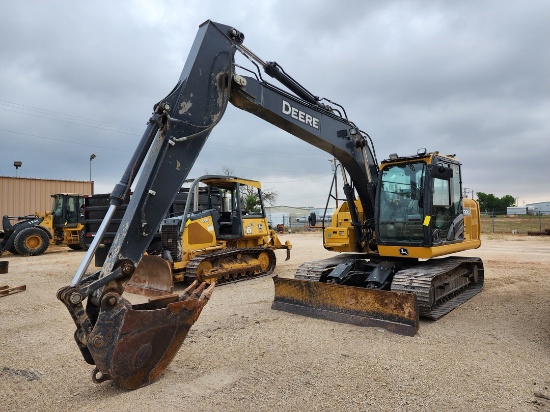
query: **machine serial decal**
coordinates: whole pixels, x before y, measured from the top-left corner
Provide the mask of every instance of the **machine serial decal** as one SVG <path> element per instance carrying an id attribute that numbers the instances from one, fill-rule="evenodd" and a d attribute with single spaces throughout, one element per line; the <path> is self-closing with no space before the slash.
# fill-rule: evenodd
<path id="1" fill-rule="evenodd" d="M 293 118 L 299 121 L 316 129 L 319 129 L 319 119 L 308 114 L 292 106 L 288 101 L 282 100 L 282 114 L 289 115 Z"/>

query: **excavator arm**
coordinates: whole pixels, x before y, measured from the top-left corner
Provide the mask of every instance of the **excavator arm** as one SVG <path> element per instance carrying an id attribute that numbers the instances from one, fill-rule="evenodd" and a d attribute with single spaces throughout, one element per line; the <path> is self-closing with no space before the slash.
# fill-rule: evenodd
<path id="1" fill-rule="evenodd" d="M 365 134 L 340 111 L 325 104 L 286 74 L 277 63 L 264 62 L 242 45 L 244 36 L 232 27 L 208 21 L 201 25 L 175 89 L 156 105 L 142 138 L 122 178 L 111 193 L 111 206 L 71 284 L 58 292 L 58 297 L 68 309 L 76 325 L 75 339 L 85 360 L 96 367 L 93 376 L 95 383 L 113 379 L 122 388 L 134 389 L 149 384 L 159 376 L 174 357 L 211 294 L 213 286 L 192 284 L 181 296 L 162 286 L 171 283 L 171 275 L 160 258 L 144 255 L 146 250 L 175 196 L 191 169 L 210 133 L 222 117 L 229 102 L 236 106 L 261 118 L 336 157 L 350 175 L 352 186 L 346 182 L 348 203 L 354 205 L 354 192 L 358 194 L 367 222 L 374 219 L 375 182 L 378 170 Z M 131 199 L 103 267 L 98 272 L 85 276 L 87 268 L 114 213 L 133 185 L 137 172 L 141 171 Z M 148 287 L 160 295 L 144 304 L 132 305 L 123 295 L 126 284 L 137 271 L 150 280 Z M 260 73 L 257 77 L 244 77 L 235 73 L 234 57 L 237 50 L 289 89 L 290 93 L 263 80 Z M 359 222 L 352 209 L 352 218 L 359 252 L 365 252 L 365 222 Z"/>
<path id="2" fill-rule="evenodd" d="M 76 325 L 75 340 L 85 360 L 96 367 L 92 378 L 97 383 L 112 379 L 122 388 L 133 389 L 149 384 L 159 376 L 174 357 L 211 294 L 213 285 L 206 289 L 206 284 L 192 284 L 182 295 L 166 293 L 143 304 L 133 305 L 122 296 L 125 285 L 146 260 L 147 271 L 158 269 L 162 276 L 151 273 L 151 286 L 155 289 L 155 282 L 171 284 L 171 273 L 163 265 L 162 259 L 143 255 L 214 126 L 219 122 L 228 104 L 236 48 L 243 40 L 242 34 L 230 27 L 208 21 L 200 27 L 178 82 L 172 91 L 156 105 L 143 136 L 122 177 L 111 194 L 111 205 L 97 234 L 70 285 L 59 290 L 57 296 L 67 307 Z M 139 170 L 141 172 L 128 207 L 101 271 L 85 276 L 86 271 L 106 229 L 116 210 L 130 190 Z"/>

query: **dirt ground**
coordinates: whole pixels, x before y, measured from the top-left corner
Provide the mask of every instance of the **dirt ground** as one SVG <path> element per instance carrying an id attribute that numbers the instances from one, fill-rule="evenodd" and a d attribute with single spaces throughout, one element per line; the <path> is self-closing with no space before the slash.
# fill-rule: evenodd
<path id="1" fill-rule="evenodd" d="M 73 339 L 74 326 L 67 310 L 56 298 L 57 289 L 69 284 L 84 254 L 59 247 L 50 249 L 40 257 L 22 257 L 6 254 L 0 259 L 9 261 L 9 273 L 0 275 L 0 285 L 27 285 L 27 291 L 0 298 L 0 408 L 5 411 L 65 411 L 69 410 L 120 411 L 167 411 L 188 409 L 198 411 L 389 411 L 393 410 L 426 411 L 504 410 L 517 411 L 550 411 L 550 241 L 550 237 L 503 236 L 486 239 L 481 249 L 464 254 L 483 257 L 486 270 L 484 291 L 436 322 L 422 321 L 419 332 L 415 337 L 398 336 L 378 328 L 365 328 L 302 317 L 272 310 L 273 285 L 270 277 L 218 287 L 174 360 L 160 379 L 151 385 L 134 391 L 121 390 L 110 382 L 97 385 L 91 381 L 92 367 L 84 362 Z M 281 235 L 293 243 L 291 260 L 284 262 L 285 251 L 278 252 L 277 274 L 290 277 L 299 263 L 333 255 L 322 248 L 320 234 Z"/>

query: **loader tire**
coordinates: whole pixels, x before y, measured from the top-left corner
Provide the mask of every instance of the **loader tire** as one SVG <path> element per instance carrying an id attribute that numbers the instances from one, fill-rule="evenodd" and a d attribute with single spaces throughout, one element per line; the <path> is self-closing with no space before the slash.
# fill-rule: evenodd
<path id="1" fill-rule="evenodd" d="M 82 230 L 79 236 L 80 242 L 81 250 L 87 251 L 88 250 L 90 245 L 85 242 L 85 235 L 84 230 Z"/>
<path id="2" fill-rule="evenodd" d="M 14 242 L 14 247 L 19 254 L 27 256 L 34 256 L 39 255 L 45 252 L 49 245 L 49 239 L 47 234 L 43 230 L 33 227 L 24 229 L 16 235 Z"/>
<path id="3" fill-rule="evenodd" d="M 89 247 L 89 246 L 84 243 L 84 231 L 81 231 L 79 235 L 79 243 L 76 243 L 67 245 L 70 249 L 75 250 L 82 250 L 87 251 Z"/>

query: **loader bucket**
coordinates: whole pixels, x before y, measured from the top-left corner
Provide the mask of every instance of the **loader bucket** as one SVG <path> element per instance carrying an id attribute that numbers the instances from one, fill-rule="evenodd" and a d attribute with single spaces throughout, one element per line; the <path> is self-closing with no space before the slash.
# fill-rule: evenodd
<path id="1" fill-rule="evenodd" d="M 158 256 L 144 255 L 125 287 L 125 291 L 131 293 L 138 294 L 149 297 L 162 296 L 173 292 L 173 281 L 170 263 Z"/>
<path id="2" fill-rule="evenodd" d="M 418 330 L 419 324 L 419 314 L 416 295 L 409 293 L 378 290 L 333 284 L 314 281 L 305 281 L 274 276 L 273 280 L 275 285 L 275 295 L 272 309 L 323 319 L 360 326 L 369 326 L 380 327 L 394 333 L 410 336 L 414 336 Z"/>
<path id="3" fill-rule="evenodd" d="M 127 389 L 136 389 L 151 383 L 159 377 L 175 356 L 187 335 L 190 328 L 197 319 L 211 295 L 214 284 L 205 289 L 206 283 L 195 282 L 180 295 L 174 294 L 152 299 L 147 303 L 132 306 L 128 300 L 113 292 L 106 293 L 102 299 L 100 314 L 88 340 L 87 346 L 96 366 L 92 379 L 97 383 L 112 379 L 119 387 Z"/>

